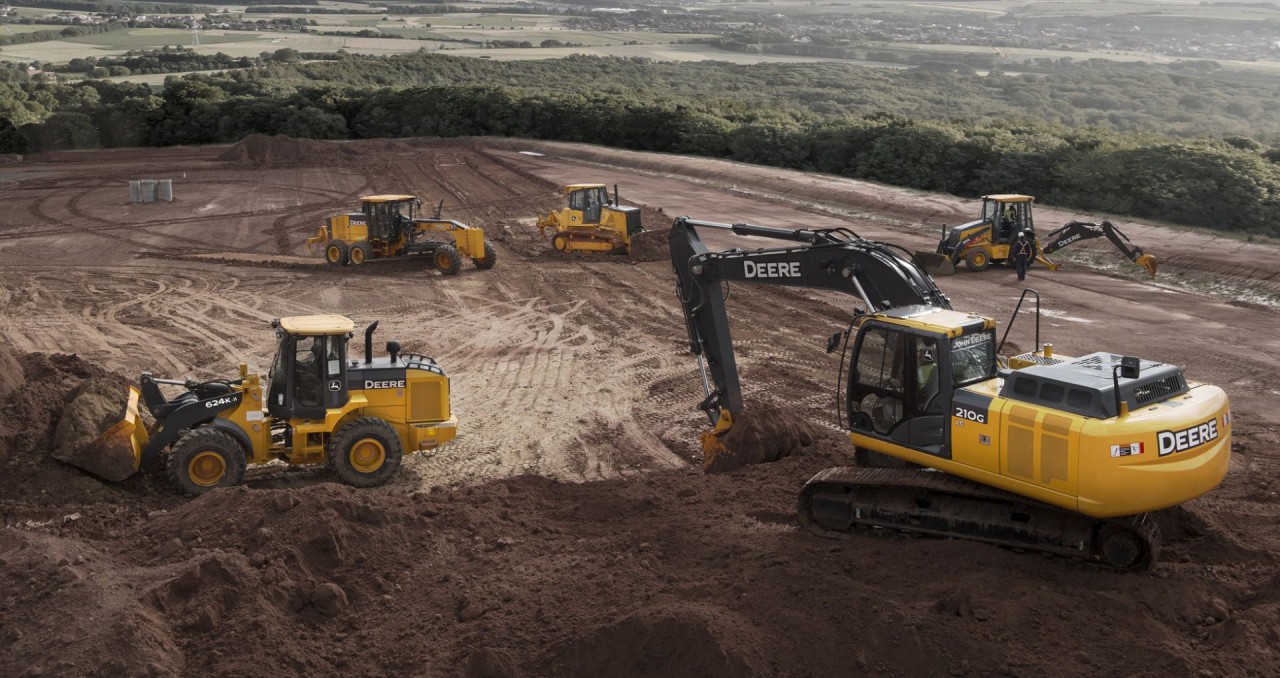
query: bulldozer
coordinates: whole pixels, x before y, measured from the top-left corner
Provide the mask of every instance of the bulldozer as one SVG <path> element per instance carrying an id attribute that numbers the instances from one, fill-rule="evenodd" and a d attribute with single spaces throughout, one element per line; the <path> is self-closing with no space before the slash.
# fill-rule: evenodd
<path id="1" fill-rule="evenodd" d="M 950 275 L 962 260 L 970 271 L 981 271 L 993 264 L 1012 263 L 1011 248 L 1019 234 L 1025 232 L 1034 244 L 1035 261 L 1051 271 L 1061 267 L 1046 256 L 1079 241 L 1105 236 L 1128 258 L 1154 277 L 1158 268 L 1157 259 L 1132 243 L 1115 225 L 1108 221 L 1100 223 L 1072 221 L 1047 235 L 1043 242 L 1037 237 L 1032 212 L 1033 196 L 1018 194 L 995 194 L 982 196 L 982 209 L 978 219 L 948 230 L 944 225 L 938 246 L 934 252 L 916 251 L 914 257 L 931 275 Z"/>
<path id="2" fill-rule="evenodd" d="M 1195 499 L 1218 486 L 1229 469 L 1232 413 L 1222 388 L 1188 380 L 1180 366 L 1098 350 L 1078 357 L 1059 355 L 1039 337 L 1039 294 L 1025 289 L 1013 313 L 1016 319 L 1026 298 L 1036 298 L 1036 349 L 1002 358 L 1000 353 L 1013 321 L 997 343 L 994 319 L 956 309 L 906 250 L 863 238 L 848 229 L 789 229 L 682 219 L 677 219 L 668 238 L 691 351 L 698 357 L 705 397 L 699 406 L 713 428 L 702 435 L 706 469 L 737 452 L 725 443 L 745 415 L 722 284 L 742 282 L 836 291 L 858 299 L 849 327 L 828 337 L 827 352 L 842 351 L 836 386 L 836 421 L 850 435 L 856 466 L 824 469 L 806 483 L 798 495 L 799 521 L 815 534 L 834 536 L 865 529 L 960 538 L 1078 558 L 1121 571 L 1143 570 L 1158 558 L 1160 537 L 1149 513 Z M 697 233 L 699 228 L 791 242 L 783 247 L 710 251 Z M 785 308 L 773 321 L 785 323 Z"/>
<path id="3" fill-rule="evenodd" d="M 268 385 L 241 363 L 238 378 L 200 381 L 162 379 L 143 372 L 137 386 L 130 386 L 123 418 L 80 449 L 68 461 L 107 480 L 121 481 L 164 457 L 168 477 L 181 493 L 191 496 L 242 483 L 247 467 L 279 460 L 292 465 L 327 465 L 341 481 L 360 488 L 384 484 L 395 474 L 404 454 L 433 450 L 456 436 L 457 421 L 450 411 L 449 378 L 433 358 L 401 351 L 398 341 L 386 342 L 387 357 L 373 358 L 372 341 L 376 320 L 364 330 L 364 362 L 348 356 L 348 342 L 355 328 L 352 319 L 337 315 L 283 317 L 272 322 L 278 342 Z M 181 387 L 181 392 L 169 398 L 160 389 L 163 385 Z M 143 417 L 142 405 L 154 420 L 149 425 Z"/>
<path id="4" fill-rule="evenodd" d="M 446 275 L 457 275 L 464 257 L 470 258 L 477 269 L 491 269 L 496 262 L 496 253 L 491 243 L 486 240 L 482 229 L 441 217 L 443 199 L 432 217 L 420 217 L 415 213 L 421 206 L 421 200 L 415 195 L 367 195 L 360 198 L 361 212 L 331 216 L 316 234 L 306 240 L 308 247 L 319 246 L 327 263 L 333 266 L 359 267 L 374 259 L 426 254 L 437 270 Z"/>
<path id="5" fill-rule="evenodd" d="M 629 254 L 632 237 L 642 232 L 640 208 L 620 205 L 616 184 L 612 200 L 606 185 L 598 183 L 568 184 L 561 189 L 567 197 L 567 206 L 538 218 L 536 225 L 544 238 L 550 233 L 552 247 L 559 252 L 579 252 L 613 254 Z"/>

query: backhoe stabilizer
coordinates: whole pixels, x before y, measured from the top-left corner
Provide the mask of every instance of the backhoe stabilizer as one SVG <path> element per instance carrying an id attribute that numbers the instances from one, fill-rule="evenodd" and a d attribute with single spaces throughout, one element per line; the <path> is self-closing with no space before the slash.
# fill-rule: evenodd
<path id="1" fill-rule="evenodd" d="M 69 452 L 56 455 L 60 460 L 78 467 L 105 480 L 116 482 L 121 481 L 131 476 L 139 470 L 143 452 L 149 440 L 149 435 L 140 415 L 139 409 L 140 389 L 130 385 L 127 402 L 121 420 L 107 428 L 90 441 Z M 72 401 L 68 409 L 77 407 L 77 401 Z"/>

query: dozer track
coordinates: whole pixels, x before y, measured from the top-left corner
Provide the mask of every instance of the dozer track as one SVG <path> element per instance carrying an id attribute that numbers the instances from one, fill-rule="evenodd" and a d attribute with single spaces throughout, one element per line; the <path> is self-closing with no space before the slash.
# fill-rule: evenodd
<path id="1" fill-rule="evenodd" d="M 821 471 L 806 483 L 799 496 L 798 511 L 801 524 L 817 535 L 836 538 L 859 529 L 877 528 L 952 538 L 964 538 L 1017 549 L 1033 550 L 1096 562 L 1121 572 L 1146 570 L 1159 556 L 1160 531 L 1147 514 L 1110 519 L 1093 518 L 940 472 L 904 469 L 835 467 Z"/>

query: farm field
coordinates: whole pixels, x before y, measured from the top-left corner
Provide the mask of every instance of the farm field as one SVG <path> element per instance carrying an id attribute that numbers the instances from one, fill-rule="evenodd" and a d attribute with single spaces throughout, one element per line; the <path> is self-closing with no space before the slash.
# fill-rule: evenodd
<path id="1" fill-rule="evenodd" d="M 618 184 L 623 202 L 640 205 L 646 229 L 662 231 L 674 216 L 800 228 L 843 227 L 914 250 L 933 247 L 939 227 L 971 218 L 973 202 L 832 177 L 695 158 L 512 139 L 409 139 L 327 143 L 254 136 L 234 146 L 51 153 L 0 166 L 0 194 L 11 215 L 0 228 L 0 526 L 0 674 L 568 676 L 1019 675 L 1262 676 L 1275 666 L 1280 627 L 1280 393 L 1270 376 L 1280 370 L 1280 246 L 1116 219 L 1130 237 L 1161 260 L 1160 276 L 1151 280 L 1094 240 L 1053 273 L 1034 267 L 1027 280 L 1044 298 L 1042 335 L 1064 355 L 1100 350 L 1132 353 L 1185 366 L 1189 378 L 1221 385 L 1232 398 L 1233 458 L 1225 484 L 1199 500 L 1156 514 L 1165 540 L 1159 562 L 1149 573 L 1118 575 L 1089 565 L 968 542 L 869 534 L 822 540 L 795 525 L 795 493 L 816 471 L 854 458 L 831 413 L 839 356 L 823 352 L 827 336 L 850 322 L 853 298 L 820 292 L 734 284 L 728 300 L 744 387 L 751 402 L 788 405 L 819 431 L 815 442 L 785 460 L 716 476 L 699 471 L 702 388 L 662 249 L 631 257 L 562 256 L 538 234 L 533 217 L 562 204 L 559 185 L 580 180 Z M 392 483 L 369 491 L 340 486 L 322 471 L 270 466 L 251 470 L 247 484 L 184 501 L 158 473 L 105 484 L 48 457 L 53 428 L 68 393 L 92 371 L 204 378 L 231 376 L 240 361 L 265 372 L 273 356 L 272 317 L 339 312 L 416 352 L 434 356 L 449 374 L 459 437 L 433 453 L 410 456 Z M 327 267 L 303 243 L 327 215 L 351 210 L 360 195 L 404 192 L 443 202 L 444 216 L 482 227 L 498 251 L 497 266 L 446 277 L 415 261 L 376 262 L 357 270 Z M 937 279 L 955 307 L 995 317 L 1002 330 L 1022 289 L 1009 269 Z M 172 178 L 174 203 L 129 204 L 127 178 Z M 1039 225 L 1090 217 L 1046 206 L 1036 208 Z M 770 242 L 711 233 L 711 247 L 761 247 Z M 1025 350 L 1034 343 L 1028 317 L 1009 339 Z"/>

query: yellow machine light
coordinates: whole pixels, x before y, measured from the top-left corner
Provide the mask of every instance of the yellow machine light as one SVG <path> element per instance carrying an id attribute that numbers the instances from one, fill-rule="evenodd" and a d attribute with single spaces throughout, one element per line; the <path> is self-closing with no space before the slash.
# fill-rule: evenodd
<path id="1" fill-rule="evenodd" d="M 345 316 L 328 314 L 328 315 L 297 316 L 283 318 L 279 320 L 280 327 L 290 334 L 297 335 L 329 335 L 351 333 L 354 329 L 354 322 Z"/>

